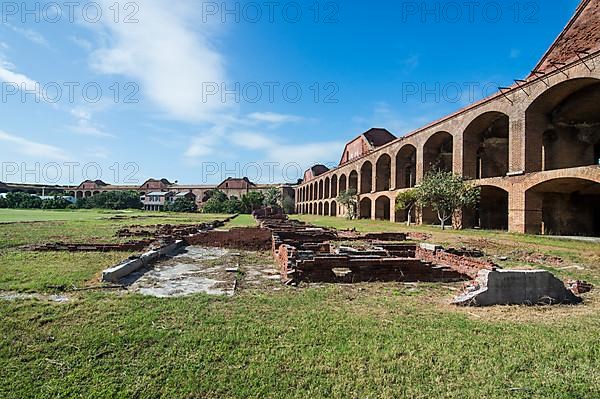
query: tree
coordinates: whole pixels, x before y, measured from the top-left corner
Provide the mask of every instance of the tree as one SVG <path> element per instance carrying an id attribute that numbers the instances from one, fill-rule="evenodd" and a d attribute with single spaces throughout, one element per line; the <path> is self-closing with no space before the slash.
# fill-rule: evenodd
<path id="1" fill-rule="evenodd" d="M 77 205 L 79 208 L 90 209 L 94 208 L 101 209 L 119 210 L 130 209 L 140 209 L 144 206 L 140 200 L 139 194 L 135 191 L 116 191 L 112 192 L 106 192 L 97 194 L 91 197 L 83 198 L 77 200 Z"/>
<path id="2" fill-rule="evenodd" d="M 66 209 L 70 204 L 70 202 L 63 198 L 59 196 L 55 196 L 54 198 L 50 199 L 46 199 L 42 201 L 42 209 Z"/>
<path id="3" fill-rule="evenodd" d="M 202 212 L 204 213 L 213 214 L 218 214 L 225 213 L 225 209 L 224 207 L 225 203 L 224 201 L 220 201 L 219 198 L 213 197 L 206 202 L 202 208 Z"/>
<path id="4" fill-rule="evenodd" d="M 0 197 L 0 208 L 8 208 L 8 203 L 4 197 Z"/>
<path id="5" fill-rule="evenodd" d="M 235 197 L 232 197 L 232 198 L 225 202 L 224 205 L 224 212 L 228 214 L 239 214 L 244 212 L 244 207 L 241 201 Z"/>
<path id="6" fill-rule="evenodd" d="M 272 187 L 267 190 L 264 195 L 264 205 L 268 207 L 278 207 L 280 203 L 281 199 L 281 193 L 279 189 L 275 187 Z"/>
<path id="7" fill-rule="evenodd" d="M 265 201 L 265 197 L 263 193 L 255 191 L 252 191 L 242 197 L 241 201 L 244 206 L 244 213 L 250 214 L 255 210 L 260 209 Z"/>
<path id="8" fill-rule="evenodd" d="M 22 192 L 12 192 L 8 193 L 5 199 L 5 203 L 8 208 L 17 209 L 40 209 L 42 206 L 42 200 L 37 196 Z"/>
<path id="9" fill-rule="evenodd" d="M 420 206 L 433 208 L 437 213 L 442 229 L 445 229 L 445 225 L 455 212 L 467 208 L 472 208 L 477 204 L 480 194 L 480 189 L 469 184 L 460 176 L 456 175 L 451 172 L 437 171 L 427 174 L 417 189 L 418 203 Z"/>
<path id="10" fill-rule="evenodd" d="M 228 200 L 228 198 L 226 194 L 222 191 L 218 189 L 214 189 L 210 190 L 205 193 L 203 201 L 206 202 L 211 199 L 214 199 L 219 202 L 224 202 Z"/>
<path id="11" fill-rule="evenodd" d="M 419 194 L 417 190 L 411 189 L 400 193 L 397 197 L 396 202 L 396 211 L 407 211 L 407 226 L 410 226 L 412 222 L 411 218 L 412 216 L 412 212 L 416 206 L 419 200 Z"/>
<path id="12" fill-rule="evenodd" d="M 174 202 L 165 206 L 165 211 L 171 212 L 188 213 L 195 212 L 197 211 L 197 207 L 196 203 L 192 200 L 187 198 L 177 198 Z"/>
<path id="13" fill-rule="evenodd" d="M 351 190 L 344 191 L 339 194 L 337 198 L 337 202 L 346 207 L 348 211 L 347 218 L 350 219 L 356 219 L 357 215 L 358 205 L 358 200 L 357 193 L 355 189 L 349 189 Z"/>

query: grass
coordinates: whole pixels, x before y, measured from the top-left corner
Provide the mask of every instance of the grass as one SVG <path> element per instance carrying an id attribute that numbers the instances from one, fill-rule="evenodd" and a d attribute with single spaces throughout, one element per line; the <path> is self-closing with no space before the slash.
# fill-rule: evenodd
<path id="1" fill-rule="evenodd" d="M 243 215 L 239 215 L 234 219 L 230 222 L 226 224 L 225 228 L 251 227 L 255 227 L 258 225 L 257 224 L 254 218 L 250 215 L 241 214 Z"/>
<path id="2" fill-rule="evenodd" d="M 447 302 L 461 285 L 443 284 L 391 284 L 323 285 L 297 289 L 278 286 L 274 289 L 245 289 L 246 273 L 240 273 L 240 291 L 233 299 L 199 295 L 183 298 L 161 299 L 120 292 L 102 291 L 70 292 L 68 304 L 39 299 L 0 301 L 0 399 L 45 398 L 360 398 L 600 398 L 600 295 L 595 291 L 586 295 L 584 305 L 576 307 L 500 307 L 484 309 L 455 308 Z M 127 254 L 29 253 L 17 249 L 17 243 L 29 239 L 42 242 L 60 235 L 76 240 L 108 239 L 118 226 L 163 222 L 186 223 L 195 217 L 160 214 L 158 218 L 116 220 L 98 216 L 88 219 L 0 225 L 0 294 L 4 291 L 53 292 L 55 286 L 90 285 L 104 266 Z M 589 276 L 592 281 L 600 281 L 600 271 L 587 256 L 598 256 L 598 245 L 494 232 L 442 232 L 428 227 L 410 229 L 434 235 L 432 240 L 454 244 L 482 242 L 488 252 L 526 251 L 545 256 L 563 254 L 566 268 L 580 261 L 585 268 L 560 271 L 573 277 Z M 355 224 L 362 231 L 405 231 L 407 227 L 384 222 L 361 221 Z M 334 218 L 302 217 L 315 224 L 348 227 L 356 223 Z M 269 266 L 269 258 L 259 253 L 241 262 Z M 523 266 L 530 265 L 514 253 L 508 261 Z M 243 217 L 230 225 L 250 225 L 253 220 Z"/>

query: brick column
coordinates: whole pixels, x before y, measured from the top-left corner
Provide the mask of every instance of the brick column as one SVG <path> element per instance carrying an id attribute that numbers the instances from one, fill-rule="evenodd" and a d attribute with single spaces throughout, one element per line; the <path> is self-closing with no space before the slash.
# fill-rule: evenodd
<path id="1" fill-rule="evenodd" d="M 421 184 L 419 183 L 423 180 L 424 174 L 424 145 L 419 145 L 417 146 L 416 157 L 416 184 Z"/>
<path id="2" fill-rule="evenodd" d="M 397 179 L 397 166 L 396 159 L 394 156 L 391 161 L 391 167 L 390 172 L 391 170 L 390 177 L 390 189 L 391 191 L 395 191 L 397 189 L 396 185 Z"/>
<path id="3" fill-rule="evenodd" d="M 372 200 L 371 203 L 371 220 L 376 220 L 376 200 Z"/>
<path id="4" fill-rule="evenodd" d="M 542 195 L 534 192 L 522 192 L 517 190 L 509 192 L 509 231 L 517 233 L 538 234 L 542 234 Z"/>
<path id="5" fill-rule="evenodd" d="M 463 175 L 463 134 L 462 133 L 453 135 L 453 172 L 456 174 Z"/>
<path id="6" fill-rule="evenodd" d="M 525 114 L 522 113 L 518 115 L 511 115 L 509 125 L 509 173 L 518 173 L 526 170 L 526 161 L 525 157 L 526 153 L 525 120 Z"/>

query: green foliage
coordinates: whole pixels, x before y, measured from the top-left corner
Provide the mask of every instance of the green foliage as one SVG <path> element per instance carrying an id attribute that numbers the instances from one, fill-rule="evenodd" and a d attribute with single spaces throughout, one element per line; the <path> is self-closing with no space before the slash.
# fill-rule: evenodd
<path id="1" fill-rule="evenodd" d="M 205 193 L 205 198 L 209 199 L 207 200 L 213 199 L 218 202 L 224 202 L 228 200 L 227 195 L 222 191 L 218 189 L 212 189 L 214 190 L 210 190 Z"/>
<path id="2" fill-rule="evenodd" d="M 203 205 L 202 210 L 203 213 L 217 214 L 221 213 L 225 213 L 225 202 L 227 201 L 221 201 L 217 198 L 216 197 L 212 197 Z"/>
<path id="3" fill-rule="evenodd" d="M 416 190 L 419 204 L 424 207 L 430 207 L 436 212 L 441 223 L 442 229 L 444 229 L 446 223 L 452 216 L 454 212 L 459 211 L 464 208 L 471 208 L 475 206 L 479 200 L 480 193 L 480 189 L 469 184 L 460 176 L 456 175 L 451 172 L 438 171 L 427 174 L 424 179 Z"/>
<path id="4" fill-rule="evenodd" d="M 357 218 L 358 214 L 358 198 L 357 193 L 355 189 L 349 189 L 351 190 L 344 191 L 339 194 L 337 198 L 337 202 L 342 205 L 345 206 L 348 211 L 347 218 L 352 220 Z"/>
<path id="5" fill-rule="evenodd" d="M 244 206 L 242 202 L 238 199 L 234 197 L 225 202 L 224 205 L 224 213 L 231 214 L 237 214 L 244 213 Z"/>
<path id="6" fill-rule="evenodd" d="M 46 199 L 42 201 L 42 205 L 41 208 L 44 209 L 67 209 L 71 203 L 65 199 L 57 196 L 51 199 Z"/>
<path id="7" fill-rule="evenodd" d="M 260 209 L 263 205 L 265 201 L 265 197 L 263 193 L 258 191 L 254 191 L 242 196 L 241 201 L 244 207 L 244 213 L 251 213 L 256 210 Z"/>
<path id="8" fill-rule="evenodd" d="M 267 190 L 264 195 L 264 205 L 270 207 L 276 207 L 280 205 L 281 197 L 281 192 L 278 188 L 272 187 Z"/>
<path id="9" fill-rule="evenodd" d="M 4 204 L 6 208 L 15 209 L 42 209 L 42 199 L 36 196 L 27 193 L 19 192 L 14 192 L 12 193 L 8 193 L 5 199 Z"/>
<path id="10" fill-rule="evenodd" d="M 4 197 L 0 197 L 0 209 L 3 208 L 8 208 L 8 203 Z"/>
<path id="11" fill-rule="evenodd" d="M 236 213 L 249 214 L 256 210 L 261 208 L 265 202 L 265 196 L 260 192 L 254 192 L 254 191 L 242 196 L 241 200 L 234 197 L 228 199 L 225 193 L 219 190 L 212 190 L 206 193 L 210 199 L 203 205 L 202 210 L 203 213 L 221 213 L 234 214 Z"/>
<path id="12" fill-rule="evenodd" d="M 117 191 L 113 192 L 107 192 L 98 194 L 91 197 L 82 198 L 77 201 L 77 206 L 82 209 L 109 209 L 113 210 L 134 209 L 141 209 L 143 205 L 139 197 L 139 193 L 132 191 Z"/>
<path id="13" fill-rule="evenodd" d="M 165 211 L 172 212 L 186 213 L 197 212 L 197 206 L 194 201 L 187 198 L 177 198 L 174 202 L 166 205 L 165 207 Z"/>
<path id="14" fill-rule="evenodd" d="M 419 193 L 416 189 L 412 189 L 400 193 L 397 197 L 396 202 L 396 211 L 407 211 L 408 216 L 407 219 L 407 226 L 410 226 L 411 222 L 411 215 L 413 210 L 417 204 L 419 200 Z"/>

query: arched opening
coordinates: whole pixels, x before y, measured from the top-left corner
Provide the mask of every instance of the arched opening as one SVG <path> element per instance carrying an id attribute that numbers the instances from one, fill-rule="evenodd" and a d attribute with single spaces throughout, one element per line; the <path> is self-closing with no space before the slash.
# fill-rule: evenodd
<path id="1" fill-rule="evenodd" d="M 360 211 L 360 219 L 371 219 L 371 209 L 372 203 L 371 199 L 367 198 L 363 198 L 360 202 L 360 208 L 359 213 Z"/>
<path id="2" fill-rule="evenodd" d="M 313 199 L 313 188 L 312 183 L 309 187 L 308 192 L 309 190 L 309 201 L 312 201 Z"/>
<path id="3" fill-rule="evenodd" d="M 372 177 L 373 169 L 372 165 L 370 161 L 366 161 L 361 168 L 361 182 L 360 193 L 362 194 L 371 193 L 373 188 L 372 181 Z"/>
<path id="4" fill-rule="evenodd" d="M 453 171 L 453 136 L 447 132 L 438 132 L 431 136 L 424 145 L 423 153 L 424 165 L 424 172 L 427 173 L 433 171 L 444 171 L 449 172 Z"/>
<path id="5" fill-rule="evenodd" d="M 412 145 L 406 145 L 400 149 L 396 156 L 396 189 L 411 188 L 416 185 L 416 148 Z"/>
<path id="6" fill-rule="evenodd" d="M 377 199 L 375 205 L 376 209 L 375 210 L 375 215 L 376 219 L 381 220 L 387 220 L 387 221 L 391 220 L 391 203 L 390 199 L 386 196 L 382 196 Z"/>
<path id="7" fill-rule="evenodd" d="M 505 176 L 509 170 L 509 117 L 501 112 L 488 112 L 481 115 L 471 122 L 465 130 L 463 134 L 463 174 L 466 178 L 477 179 Z"/>
<path id="8" fill-rule="evenodd" d="M 330 206 L 326 201 L 323 205 L 323 212 L 324 216 L 329 216 L 330 210 Z"/>
<path id="9" fill-rule="evenodd" d="M 547 90 L 536 99 L 526 111 L 525 149 L 526 153 L 526 171 L 530 172 L 596 165 L 600 164 L 600 80 L 588 78 L 570 80 L 557 85 Z"/>
<path id="10" fill-rule="evenodd" d="M 324 197 L 325 199 L 329 199 L 330 197 L 330 181 L 329 177 L 327 177 L 324 182 Z"/>
<path id="11" fill-rule="evenodd" d="M 482 229 L 491 230 L 508 230 L 509 226 L 509 214 L 508 207 L 509 195 L 507 191 L 493 186 L 481 186 L 481 192 L 480 201 L 475 211 L 474 225 Z"/>
<path id="12" fill-rule="evenodd" d="M 338 180 L 337 176 L 334 175 L 331 179 L 331 198 L 335 199 L 338 195 Z"/>
<path id="13" fill-rule="evenodd" d="M 535 234 L 577 236 L 600 236 L 600 184 L 589 180 L 573 178 L 561 178 L 544 182 L 528 190 L 525 197 L 525 223 L 527 232 Z"/>
<path id="14" fill-rule="evenodd" d="M 349 176 L 349 190 L 354 190 L 355 193 L 358 193 L 358 172 L 356 171 L 352 171 Z"/>
<path id="15" fill-rule="evenodd" d="M 330 205 L 330 216 L 335 217 L 337 216 L 337 205 L 336 201 L 332 201 Z"/>
<path id="16" fill-rule="evenodd" d="M 314 213 L 314 207 L 312 203 L 309 206 L 309 214 L 313 215 Z"/>
<path id="17" fill-rule="evenodd" d="M 339 179 L 339 193 L 337 194 L 340 194 L 346 191 L 347 191 L 347 179 L 345 175 L 341 175 Z"/>
<path id="18" fill-rule="evenodd" d="M 378 160 L 376 164 L 376 192 L 389 191 L 391 187 L 391 158 L 388 154 L 383 154 Z"/>
<path id="19" fill-rule="evenodd" d="M 75 197 L 77 198 L 75 199 L 79 199 L 83 198 L 83 192 L 79 191 L 77 191 Z"/>
<path id="20" fill-rule="evenodd" d="M 84 193 L 84 197 L 91 197 L 92 195 L 93 194 L 89 191 L 87 191 Z"/>
<path id="21" fill-rule="evenodd" d="M 316 199 L 323 199 L 324 195 L 324 184 L 323 180 L 320 180 L 318 184 L 318 198 Z"/>
<path id="22" fill-rule="evenodd" d="M 323 215 L 323 204 L 324 203 L 320 202 L 318 204 L 318 215 L 321 216 Z"/>

